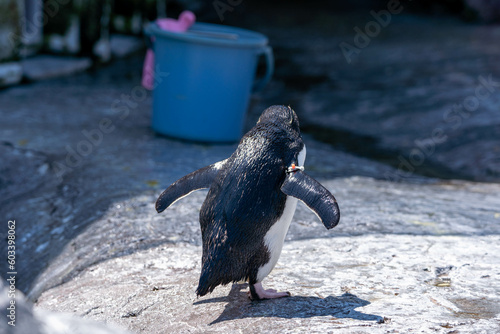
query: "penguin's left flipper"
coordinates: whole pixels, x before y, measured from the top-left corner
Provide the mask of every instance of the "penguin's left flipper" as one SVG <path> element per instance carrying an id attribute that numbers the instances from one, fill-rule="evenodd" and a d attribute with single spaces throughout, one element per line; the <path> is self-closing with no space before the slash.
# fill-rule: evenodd
<path id="1" fill-rule="evenodd" d="M 166 209 L 176 201 L 188 195 L 192 192 L 200 189 L 209 188 L 213 182 L 223 164 L 224 164 L 225 160 L 199 169 L 183 177 L 172 184 L 160 195 L 156 202 L 155 206 L 158 213 L 160 213 Z"/>
<path id="2" fill-rule="evenodd" d="M 302 171 L 295 171 L 287 174 L 286 178 L 281 188 L 282 192 L 298 199 L 305 203 L 320 219 L 327 229 L 330 229 L 334 227 L 338 224 L 340 217 L 340 213 L 338 205 L 333 195 L 317 181 L 306 174 Z"/>

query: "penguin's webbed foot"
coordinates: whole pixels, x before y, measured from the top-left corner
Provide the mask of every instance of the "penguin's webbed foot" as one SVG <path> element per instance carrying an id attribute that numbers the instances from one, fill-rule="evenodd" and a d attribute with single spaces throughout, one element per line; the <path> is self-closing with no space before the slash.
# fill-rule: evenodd
<path id="1" fill-rule="evenodd" d="M 288 292 L 277 292 L 277 290 L 273 289 L 267 289 L 267 290 L 263 288 L 261 283 L 257 283 L 253 285 L 251 283 L 250 286 L 250 290 L 248 291 L 248 295 L 251 300 L 255 300 L 272 299 L 277 298 L 288 297 L 292 295 Z"/>

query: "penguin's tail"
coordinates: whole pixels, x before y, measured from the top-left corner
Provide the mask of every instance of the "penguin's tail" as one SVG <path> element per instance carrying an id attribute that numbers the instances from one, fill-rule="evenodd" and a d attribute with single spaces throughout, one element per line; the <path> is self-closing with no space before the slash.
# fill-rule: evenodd
<path id="1" fill-rule="evenodd" d="M 230 283 L 239 281 L 245 278 L 241 277 L 235 278 L 227 274 L 227 272 L 218 268 L 212 268 L 211 269 L 209 265 L 203 268 L 200 277 L 198 286 L 196 292 L 197 296 L 203 296 L 208 293 L 212 293 L 215 288 L 219 285 L 225 285 Z"/>
<path id="2" fill-rule="evenodd" d="M 206 286 L 198 285 L 196 292 L 197 296 L 200 297 L 206 295 L 209 291 L 208 287 Z M 211 292 L 214 290 L 212 289 L 213 290 L 209 292 Z"/>
<path id="3" fill-rule="evenodd" d="M 209 269 L 207 270 L 203 269 L 201 273 L 198 286 L 196 292 L 197 296 L 203 296 L 207 294 L 208 293 L 212 293 L 216 286 L 217 286 L 221 284 L 225 284 L 219 275 L 214 275 L 213 271 Z"/>
<path id="4" fill-rule="evenodd" d="M 200 297 L 212 292 L 218 284 L 210 283 L 209 282 L 207 278 L 208 275 L 201 275 L 199 282 L 199 284 L 196 291 L 196 295 Z"/>

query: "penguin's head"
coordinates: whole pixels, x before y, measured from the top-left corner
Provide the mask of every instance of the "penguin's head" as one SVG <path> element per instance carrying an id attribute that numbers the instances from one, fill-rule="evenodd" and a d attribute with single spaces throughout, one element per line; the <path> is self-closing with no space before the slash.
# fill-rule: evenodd
<path id="1" fill-rule="evenodd" d="M 257 123 L 257 124 L 264 123 L 271 123 L 290 128 L 298 133 L 300 133 L 298 117 L 292 108 L 286 106 L 280 105 L 271 106 L 264 110 Z"/>

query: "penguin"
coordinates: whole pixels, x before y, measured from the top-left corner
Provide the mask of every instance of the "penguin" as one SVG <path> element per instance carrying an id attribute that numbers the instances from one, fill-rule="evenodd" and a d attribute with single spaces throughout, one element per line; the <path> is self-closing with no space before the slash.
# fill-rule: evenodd
<path id="1" fill-rule="evenodd" d="M 275 266 L 281 253 L 284 240 L 299 200 L 305 203 L 319 218 L 327 229 L 335 228 L 340 218 L 340 211 L 336 200 L 332 194 L 318 182 L 304 172 L 306 149 L 300 133 L 298 118 L 293 108 L 277 105 L 265 109 L 254 127 L 242 137 L 234 153 L 227 159 L 202 168 L 183 177 L 172 184 L 156 200 L 156 209 L 159 214 L 180 199 L 199 189 L 208 188 L 208 193 L 200 210 L 199 216 L 202 236 L 202 267 L 196 294 L 200 297 L 212 292 L 218 285 L 246 281 L 249 285 L 248 297 L 252 300 L 270 299 L 290 296 L 290 292 L 279 292 L 273 289 L 263 289 L 262 282 Z"/>

